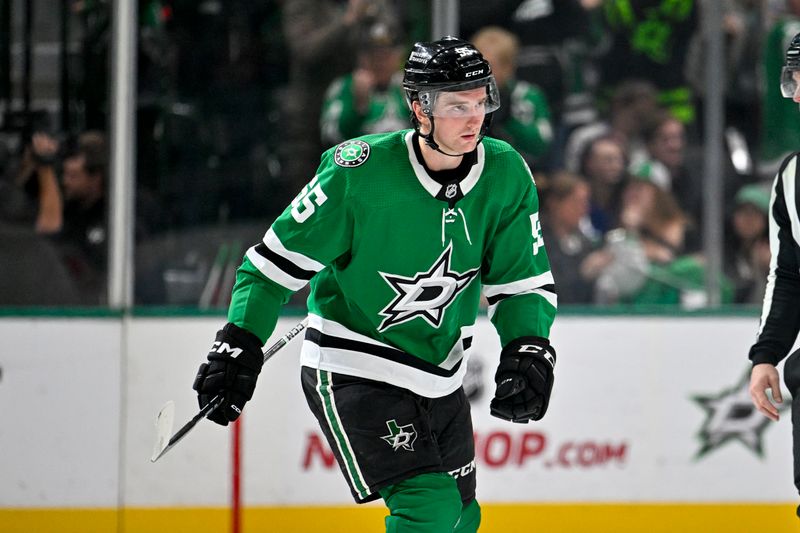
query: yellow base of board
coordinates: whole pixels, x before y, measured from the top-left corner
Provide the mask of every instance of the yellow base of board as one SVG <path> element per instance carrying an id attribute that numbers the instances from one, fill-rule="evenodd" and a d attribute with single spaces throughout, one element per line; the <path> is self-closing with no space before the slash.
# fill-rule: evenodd
<path id="1" fill-rule="evenodd" d="M 484 504 L 480 533 L 527 533 L 533 531 L 553 533 L 750 533 L 754 532 L 785 533 L 800 531 L 800 521 L 795 514 L 795 504 L 756 504 L 750 503 L 710 504 L 593 504 Z M 110 509 L 0 509 L 0 533 L 222 533 L 232 531 L 230 510 L 223 508 L 127 508 L 122 510 Z M 382 532 L 386 509 L 376 504 L 364 506 L 320 507 L 250 507 L 245 509 L 241 517 L 240 533 L 302 533 L 309 532 L 339 533 Z"/>

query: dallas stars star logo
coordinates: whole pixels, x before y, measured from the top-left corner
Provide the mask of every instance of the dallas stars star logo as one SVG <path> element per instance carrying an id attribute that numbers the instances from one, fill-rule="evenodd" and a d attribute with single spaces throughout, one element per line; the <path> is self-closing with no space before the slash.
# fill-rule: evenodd
<path id="1" fill-rule="evenodd" d="M 401 449 L 408 451 L 414 451 L 413 445 L 417 437 L 417 433 L 412 423 L 402 426 L 398 426 L 396 419 L 385 421 L 390 433 L 387 435 L 379 437 L 392 446 L 394 451 Z"/>
<path id="2" fill-rule="evenodd" d="M 359 166 L 367 160 L 370 154 L 370 147 L 366 142 L 358 140 L 351 140 L 340 144 L 337 148 L 334 154 L 334 160 L 337 165 L 344 167 L 354 167 Z"/>
<path id="3" fill-rule="evenodd" d="M 697 459 L 720 447 L 727 442 L 737 440 L 759 457 L 763 457 L 763 432 L 770 425 L 770 420 L 759 412 L 752 403 L 748 390 L 750 376 L 748 371 L 740 383 L 713 396 L 696 396 L 691 398 L 705 410 L 707 417 L 699 434 L 702 442 L 701 448 L 697 454 Z M 779 411 L 787 409 L 791 403 L 784 400 L 784 404 L 777 404 Z"/>
<path id="4" fill-rule="evenodd" d="M 473 269 L 461 274 L 450 270 L 452 247 L 452 241 L 446 249 L 426 272 L 419 272 L 413 277 L 406 277 L 380 272 L 380 274 L 397 295 L 379 314 L 386 316 L 377 330 L 382 331 L 415 318 L 420 317 L 437 329 L 440 325 L 446 309 L 477 275 L 479 269 Z"/>

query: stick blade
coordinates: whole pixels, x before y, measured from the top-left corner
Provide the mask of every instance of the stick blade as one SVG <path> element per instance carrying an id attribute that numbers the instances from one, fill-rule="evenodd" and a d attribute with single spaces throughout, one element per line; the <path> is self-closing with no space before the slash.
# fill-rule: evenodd
<path id="1" fill-rule="evenodd" d="M 173 401 L 167 401 L 158 413 L 155 425 L 156 425 L 157 437 L 151 458 L 151 462 L 155 462 L 164 452 L 168 446 L 171 436 L 174 424 L 175 414 L 175 405 Z"/>

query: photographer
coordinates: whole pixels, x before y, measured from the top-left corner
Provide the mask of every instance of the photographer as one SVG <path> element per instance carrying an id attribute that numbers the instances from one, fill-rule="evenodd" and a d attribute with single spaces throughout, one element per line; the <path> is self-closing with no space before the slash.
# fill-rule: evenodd
<path id="1" fill-rule="evenodd" d="M 55 138 L 45 133 L 38 132 L 33 135 L 30 143 L 26 148 L 12 182 L 2 184 L 3 190 L 2 218 L 7 221 L 18 224 L 22 223 L 26 224 L 31 223 L 37 234 L 46 235 L 54 234 L 61 230 L 63 219 L 62 213 L 63 203 L 55 169 L 55 163 L 59 145 Z"/>

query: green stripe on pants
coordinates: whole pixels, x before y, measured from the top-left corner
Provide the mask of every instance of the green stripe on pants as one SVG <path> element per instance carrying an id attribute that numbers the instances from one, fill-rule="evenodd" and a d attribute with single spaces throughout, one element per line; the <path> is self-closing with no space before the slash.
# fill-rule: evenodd
<path id="1" fill-rule="evenodd" d="M 345 463 L 345 467 L 352 484 L 361 499 L 366 498 L 371 492 L 366 486 L 355 458 L 348 439 L 342 428 L 331 389 L 330 376 L 329 372 L 317 370 L 318 384 L 317 389 L 323 404 L 326 419 L 336 442 L 341 456 Z"/>

